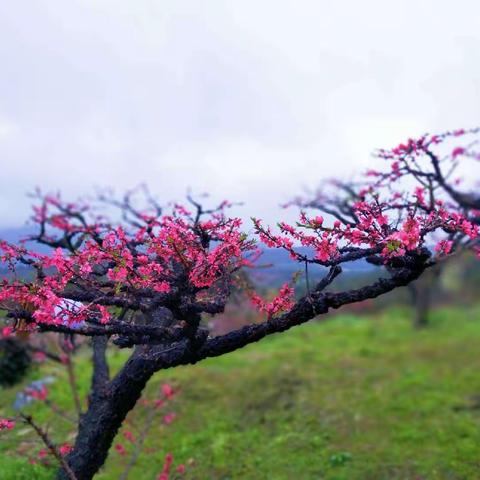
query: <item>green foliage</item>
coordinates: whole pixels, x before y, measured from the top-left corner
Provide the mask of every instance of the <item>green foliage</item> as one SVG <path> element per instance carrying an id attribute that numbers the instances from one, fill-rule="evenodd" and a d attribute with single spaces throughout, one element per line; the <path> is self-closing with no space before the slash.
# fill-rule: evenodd
<path id="1" fill-rule="evenodd" d="M 39 465 L 31 465 L 26 458 L 16 457 L 18 458 L 9 458 L 2 462 L 0 466 L 0 479 L 5 480 L 50 480 L 54 478 L 55 470 Z"/>
<path id="2" fill-rule="evenodd" d="M 480 404 L 476 395 L 480 394 L 480 357 L 478 349 L 480 334 L 480 307 L 467 310 L 445 309 L 433 312 L 431 327 L 420 332 L 411 330 L 409 310 L 391 310 L 369 319 L 346 315 L 300 327 L 229 355 L 190 366 L 159 373 L 149 385 L 147 395 L 153 394 L 165 380 L 171 382 L 182 390 L 167 410 L 179 414 L 171 427 L 156 424 L 146 443 L 145 451 L 129 478 L 154 479 L 161 469 L 166 451 L 175 455 L 175 465 L 195 458 L 195 465 L 188 470 L 188 480 L 266 479 L 389 480 L 466 480 L 479 478 Z M 0 436 L 0 479 L 23 478 L 8 476 L 21 464 L 33 469 L 11 452 L 21 439 L 7 435 Z M 104 469 L 98 476 L 99 480 L 117 479 L 128 459 L 112 451 Z M 77 370 L 85 392 L 89 379 L 88 357 Z M 52 389 L 58 402 L 68 408 L 69 394 L 55 385 Z M 139 407 L 129 416 L 129 421 L 140 424 L 145 412 Z M 35 415 L 48 424 L 50 413 L 36 407 Z M 111 363 L 118 367 L 124 358 L 123 351 L 111 356 Z M 30 478 L 48 478 L 46 469 L 40 473 L 32 472 Z M 69 426 L 64 426 L 58 438 L 69 434 Z M 117 441 L 131 448 L 120 435 Z M 12 398 L 11 389 L 4 396 Z"/>
<path id="3" fill-rule="evenodd" d="M 350 453 L 346 452 L 340 452 L 332 455 L 331 455 L 329 460 L 331 465 L 331 466 L 335 467 L 336 466 L 341 466 L 345 464 L 352 459 L 352 455 Z"/>

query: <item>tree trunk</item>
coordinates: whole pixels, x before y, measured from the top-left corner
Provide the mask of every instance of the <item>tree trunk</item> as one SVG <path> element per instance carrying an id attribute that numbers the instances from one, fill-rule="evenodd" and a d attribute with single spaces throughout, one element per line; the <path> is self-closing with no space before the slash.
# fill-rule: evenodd
<path id="1" fill-rule="evenodd" d="M 440 277 L 442 270 L 440 266 L 436 266 L 426 273 L 419 279 L 409 285 L 408 288 L 410 293 L 414 311 L 413 318 L 413 326 L 419 329 L 428 326 L 429 322 L 429 315 L 431 308 L 432 295 L 439 285 Z"/>
<path id="2" fill-rule="evenodd" d="M 108 341 L 107 337 L 97 337 L 92 340 L 93 352 L 93 370 L 91 392 L 89 398 L 89 405 L 86 413 L 81 416 L 77 436 L 73 450 L 66 458 L 68 464 L 76 476 L 77 480 L 91 480 L 105 462 L 114 439 L 130 410 L 134 408 L 151 376 L 162 367 L 165 350 L 165 344 L 138 346 L 123 367 L 110 382 L 109 371 L 106 355 Z M 172 315 L 170 311 L 164 308 L 160 308 L 150 314 L 148 318 L 149 325 L 168 326 L 172 321 Z M 178 356 L 182 357 L 186 342 L 178 342 Z M 57 478 L 63 480 L 68 478 L 65 470 L 60 469 Z"/>
<path id="3" fill-rule="evenodd" d="M 416 291 L 414 295 L 414 311 L 413 326 L 418 329 L 428 326 L 429 321 L 428 317 L 430 310 L 430 306 L 431 286 L 427 285 L 414 285 L 413 287 Z"/>

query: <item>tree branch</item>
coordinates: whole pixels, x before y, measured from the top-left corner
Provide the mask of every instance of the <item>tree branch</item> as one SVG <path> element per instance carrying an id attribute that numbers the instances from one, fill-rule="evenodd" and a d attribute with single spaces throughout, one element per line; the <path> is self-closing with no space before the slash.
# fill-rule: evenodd
<path id="1" fill-rule="evenodd" d="M 20 414 L 21 418 L 34 429 L 34 430 L 52 454 L 58 461 L 70 480 L 77 480 L 76 476 L 56 447 L 50 439 L 45 431 L 44 431 L 35 423 L 33 419 L 30 415 Z"/>
<path id="2" fill-rule="evenodd" d="M 108 343 L 108 336 L 97 336 L 92 339 L 93 357 L 93 370 L 91 390 L 93 395 L 101 394 L 110 378 L 109 368 L 106 356 L 106 351 Z"/>

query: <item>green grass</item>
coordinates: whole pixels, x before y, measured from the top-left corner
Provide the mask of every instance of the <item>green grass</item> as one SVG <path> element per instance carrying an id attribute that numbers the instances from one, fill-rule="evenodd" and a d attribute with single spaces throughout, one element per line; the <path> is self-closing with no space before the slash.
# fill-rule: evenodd
<path id="1" fill-rule="evenodd" d="M 479 307 L 467 309 L 445 309 L 434 312 L 432 327 L 420 332 L 411 330 L 408 311 L 392 310 L 368 319 L 347 315 L 339 316 L 325 323 L 311 323 L 226 356 L 160 373 L 150 383 L 148 391 L 153 392 L 165 381 L 172 382 L 182 390 L 167 411 L 174 410 L 178 415 L 173 425 L 166 427 L 157 422 L 147 441 L 146 450 L 131 473 L 130 479 L 154 479 L 161 469 L 166 451 L 174 452 L 176 464 L 195 458 L 195 465 L 188 470 L 188 479 L 303 479 L 353 480 L 358 479 L 480 479 L 480 412 L 472 398 L 480 393 L 480 311 Z M 0 438 L 0 479 L 52 478 L 52 471 L 38 466 L 36 472 L 14 451 L 28 435 L 23 428 Z M 117 479 L 126 461 L 113 451 L 98 479 Z M 52 393 L 59 404 L 68 408 L 69 397 L 58 381 Z M 90 373 L 85 360 L 79 370 L 82 386 L 87 386 Z M 34 413 L 40 422 L 49 423 L 49 413 L 38 404 Z M 138 406 L 128 419 L 133 423 L 139 423 L 146 411 Z M 69 434 L 69 426 L 55 420 L 55 426 L 62 440 Z M 3 391 L 2 404 L 11 400 L 13 392 Z M 111 359 L 116 366 L 122 361 L 121 353 Z"/>

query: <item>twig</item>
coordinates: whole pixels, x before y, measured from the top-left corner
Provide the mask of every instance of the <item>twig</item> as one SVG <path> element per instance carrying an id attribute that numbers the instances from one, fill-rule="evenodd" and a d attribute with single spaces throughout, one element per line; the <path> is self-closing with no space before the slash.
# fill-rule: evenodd
<path id="1" fill-rule="evenodd" d="M 72 423 L 76 425 L 78 421 L 71 417 L 66 413 L 54 404 L 54 403 L 47 399 L 45 399 L 44 402 L 55 414 L 67 421 Z"/>
<path id="2" fill-rule="evenodd" d="M 82 412 L 80 400 L 76 383 L 76 379 L 72 361 L 71 360 L 71 354 L 67 352 L 67 360 L 66 364 L 68 376 L 69 383 L 71 388 L 72 394 L 74 400 L 75 406 L 78 416 L 80 416 Z"/>
<path id="3" fill-rule="evenodd" d="M 30 415 L 26 415 L 22 413 L 20 415 L 23 420 L 32 427 L 48 449 L 49 449 L 53 456 L 57 459 L 61 466 L 65 471 L 70 480 L 77 480 L 77 477 L 51 440 L 50 439 L 45 431 L 44 431 L 35 423 Z"/>
<path id="4" fill-rule="evenodd" d="M 138 440 L 136 443 L 136 447 L 132 454 L 128 463 L 125 469 L 119 478 L 119 480 L 126 480 L 131 470 L 135 465 L 140 455 L 146 438 L 153 424 L 153 421 L 155 417 L 156 411 L 155 403 L 153 403 L 151 408 L 146 419 L 143 427 L 139 435 Z"/>

